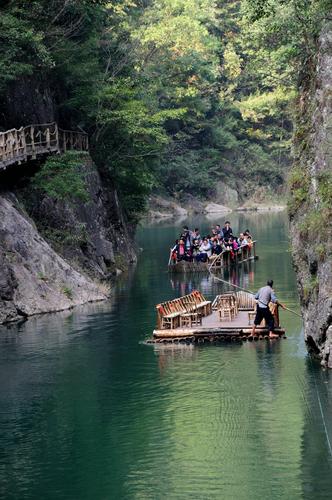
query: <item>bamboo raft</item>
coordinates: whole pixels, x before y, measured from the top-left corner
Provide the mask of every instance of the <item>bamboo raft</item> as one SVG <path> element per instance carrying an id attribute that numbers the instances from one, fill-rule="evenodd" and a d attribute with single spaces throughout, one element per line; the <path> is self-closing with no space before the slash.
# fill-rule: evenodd
<path id="1" fill-rule="evenodd" d="M 234 253 L 234 259 L 232 259 L 232 252 L 229 250 L 224 250 L 221 254 L 210 257 L 207 262 L 185 261 L 181 261 L 174 263 L 169 263 L 168 268 L 169 272 L 180 273 L 205 272 L 212 271 L 216 271 L 246 262 L 259 259 L 256 253 L 256 241 L 253 241 L 251 247 L 247 246 L 241 247 L 238 251 Z"/>
<path id="2" fill-rule="evenodd" d="M 226 341 L 246 341 L 251 333 L 255 314 L 256 303 L 252 295 L 243 291 L 226 293 L 216 296 L 213 302 L 207 300 L 199 291 L 195 290 L 191 294 L 166 302 L 157 305 L 157 327 L 153 332 L 153 337 L 146 343 L 196 343 Z M 281 339 L 285 334 L 285 330 L 280 327 L 278 305 L 270 303 L 269 307 L 274 317 L 275 327 L 274 331 Z M 256 329 L 257 339 L 268 338 L 269 331 L 264 321 Z"/>

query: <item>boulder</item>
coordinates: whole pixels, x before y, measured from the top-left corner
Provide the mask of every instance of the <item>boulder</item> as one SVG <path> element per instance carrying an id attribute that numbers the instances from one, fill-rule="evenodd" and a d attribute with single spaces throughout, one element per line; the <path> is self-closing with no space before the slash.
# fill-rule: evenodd
<path id="1" fill-rule="evenodd" d="M 148 217 L 153 218 L 167 218 L 179 216 L 184 217 L 188 215 L 188 211 L 173 200 L 169 200 L 164 198 L 160 196 L 151 196 L 149 199 L 149 206 Z"/>
<path id="2" fill-rule="evenodd" d="M 218 182 L 215 187 L 216 189 L 216 194 L 214 198 L 214 200 L 217 204 L 221 204 L 226 206 L 228 207 L 235 208 L 238 206 L 239 202 L 239 195 L 236 189 L 234 189 L 222 182 Z"/>
<path id="3" fill-rule="evenodd" d="M 208 203 L 204 208 L 204 212 L 208 214 L 213 213 L 228 213 L 232 211 L 232 209 L 223 205 L 222 205 L 215 203 Z"/>

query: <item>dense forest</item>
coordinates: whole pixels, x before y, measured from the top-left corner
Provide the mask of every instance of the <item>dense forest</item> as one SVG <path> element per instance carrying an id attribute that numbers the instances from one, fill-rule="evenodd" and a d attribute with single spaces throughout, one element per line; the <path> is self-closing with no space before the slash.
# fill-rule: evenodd
<path id="1" fill-rule="evenodd" d="M 94 0 L 15 0 L 2 2 L 0 21 L 0 92 L 2 129 L 24 125 L 29 118 L 22 115 L 20 123 L 14 123 L 10 105 L 18 88 L 33 88 L 36 82 L 46 88 L 55 107 L 55 117 L 62 127 L 87 131 L 91 140 L 91 153 L 100 171 L 118 190 L 124 207 L 132 221 L 136 221 L 145 209 L 147 197 L 152 190 L 170 195 L 191 193 L 195 196 L 213 198 L 216 183 L 223 183 L 237 189 L 242 198 L 253 196 L 258 191 L 282 194 L 290 162 L 293 108 L 303 65 L 310 66 L 321 19 L 330 2 L 310 0 L 120 0 L 116 1 Z M 67 163 L 53 159 L 37 180 L 40 188 L 51 189 L 52 169 Z M 57 190 L 64 189 L 64 182 L 57 182 Z M 66 183 L 75 182 L 74 176 L 67 176 Z"/>

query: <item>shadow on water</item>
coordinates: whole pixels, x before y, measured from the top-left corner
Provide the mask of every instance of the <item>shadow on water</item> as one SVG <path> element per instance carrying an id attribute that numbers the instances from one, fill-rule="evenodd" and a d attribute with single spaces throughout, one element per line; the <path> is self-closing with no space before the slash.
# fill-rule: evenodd
<path id="1" fill-rule="evenodd" d="M 171 276 L 167 273 L 168 248 L 180 229 L 170 224 L 156 224 L 140 228 L 137 243 L 143 248 L 137 267 L 132 269 L 130 279 L 119 281 L 110 302 L 93 304 L 62 313 L 32 318 L 24 324 L 0 329 L 0 497 L 20 499 L 50 498 L 77 499 L 131 498 L 136 499 L 176 498 L 243 499 L 269 498 L 274 499 L 329 498 L 331 490 L 332 466 L 317 394 L 318 390 L 328 433 L 332 432 L 331 376 L 310 363 L 304 346 L 299 319 L 287 313 L 280 318 L 288 333 L 288 340 L 200 346 L 146 346 L 141 343 L 155 327 L 155 304 L 199 287 L 210 299 L 225 288 L 205 275 Z M 295 280 L 288 251 L 287 220 L 285 214 L 231 214 L 234 230 L 249 227 L 259 242 L 259 260 L 224 275 L 235 283 L 255 290 L 268 278 L 274 278 L 279 296 L 292 308 L 298 308 Z M 200 220 L 202 232 L 218 221 Z"/>
<path id="2" fill-rule="evenodd" d="M 302 439 L 302 473 L 303 495 L 305 499 L 313 498 L 323 499 L 327 498 L 329 489 L 331 491 L 332 441 L 332 381 L 331 372 L 322 370 L 318 363 L 314 361 L 308 356 L 306 360 L 307 390 L 304 396 L 306 404 L 306 416 Z"/>

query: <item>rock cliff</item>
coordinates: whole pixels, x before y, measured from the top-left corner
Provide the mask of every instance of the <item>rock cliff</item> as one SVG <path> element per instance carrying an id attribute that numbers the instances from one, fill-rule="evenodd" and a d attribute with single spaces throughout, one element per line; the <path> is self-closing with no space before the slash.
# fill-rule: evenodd
<path id="1" fill-rule="evenodd" d="M 103 300 L 107 298 L 107 291 L 106 287 L 96 284 L 77 271 L 55 252 L 45 240 L 41 237 L 32 221 L 27 215 L 15 196 L 8 193 L 1 193 L 0 199 L 0 323 L 12 321 L 34 314 L 63 310 L 90 301 Z"/>
<path id="2" fill-rule="evenodd" d="M 332 368 L 332 22 L 326 21 L 319 37 L 316 59 L 307 63 L 301 85 L 295 136 L 295 162 L 290 180 L 290 199 L 289 206 L 294 262 L 297 273 L 304 323 L 305 339 L 310 351 L 321 359 L 322 365 Z"/>
<path id="3" fill-rule="evenodd" d="M 102 181 L 101 177 L 96 167 L 87 155 L 82 163 L 81 171 L 86 187 L 87 199 L 83 201 L 78 199 L 60 200 L 40 191 L 34 191 L 29 184 L 26 188 L 18 191 L 19 198 L 23 202 L 41 234 L 59 254 L 76 268 L 81 269 L 93 279 L 104 280 L 125 269 L 132 263 L 136 261 L 136 253 L 133 240 L 134 229 L 129 227 L 124 217 L 116 191 L 113 187 Z"/>
<path id="4" fill-rule="evenodd" d="M 101 177 L 91 159 L 87 157 L 81 167 L 84 176 L 87 192 L 87 200 L 58 200 L 40 190 L 34 190 L 30 175 L 22 181 L 13 184 L 11 192 L 3 187 L 0 196 L 0 324 L 35 314 L 63 310 L 83 303 L 106 299 L 109 295 L 109 281 L 112 276 L 127 268 L 136 258 L 134 243 L 121 209 L 116 191 L 103 183 Z"/>
<path id="5" fill-rule="evenodd" d="M 34 314 L 62 310 L 87 302 L 105 299 L 109 294 L 109 279 L 137 259 L 133 238 L 134 231 L 126 221 L 115 189 L 110 182 L 103 178 L 89 156 L 85 155 L 79 167 L 86 196 L 83 200 L 70 193 L 66 198 L 54 196 L 48 191 L 33 184 L 34 176 L 43 169 L 43 163 L 33 162 L 10 168 L 0 174 L 0 323 L 11 321 Z M 64 116 L 58 104 L 62 98 L 46 77 L 31 75 L 15 79 L 0 100 L 1 130 L 33 123 L 48 123 L 55 120 L 64 128 L 77 128 L 73 116 Z M 59 158 L 65 168 L 57 183 L 68 189 L 77 171 L 70 173 L 65 154 Z M 54 170 L 49 172 L 50 177 L 56 176 L 57 165 Z M 57 161 L 58 157 L 48 157 Z"/>

